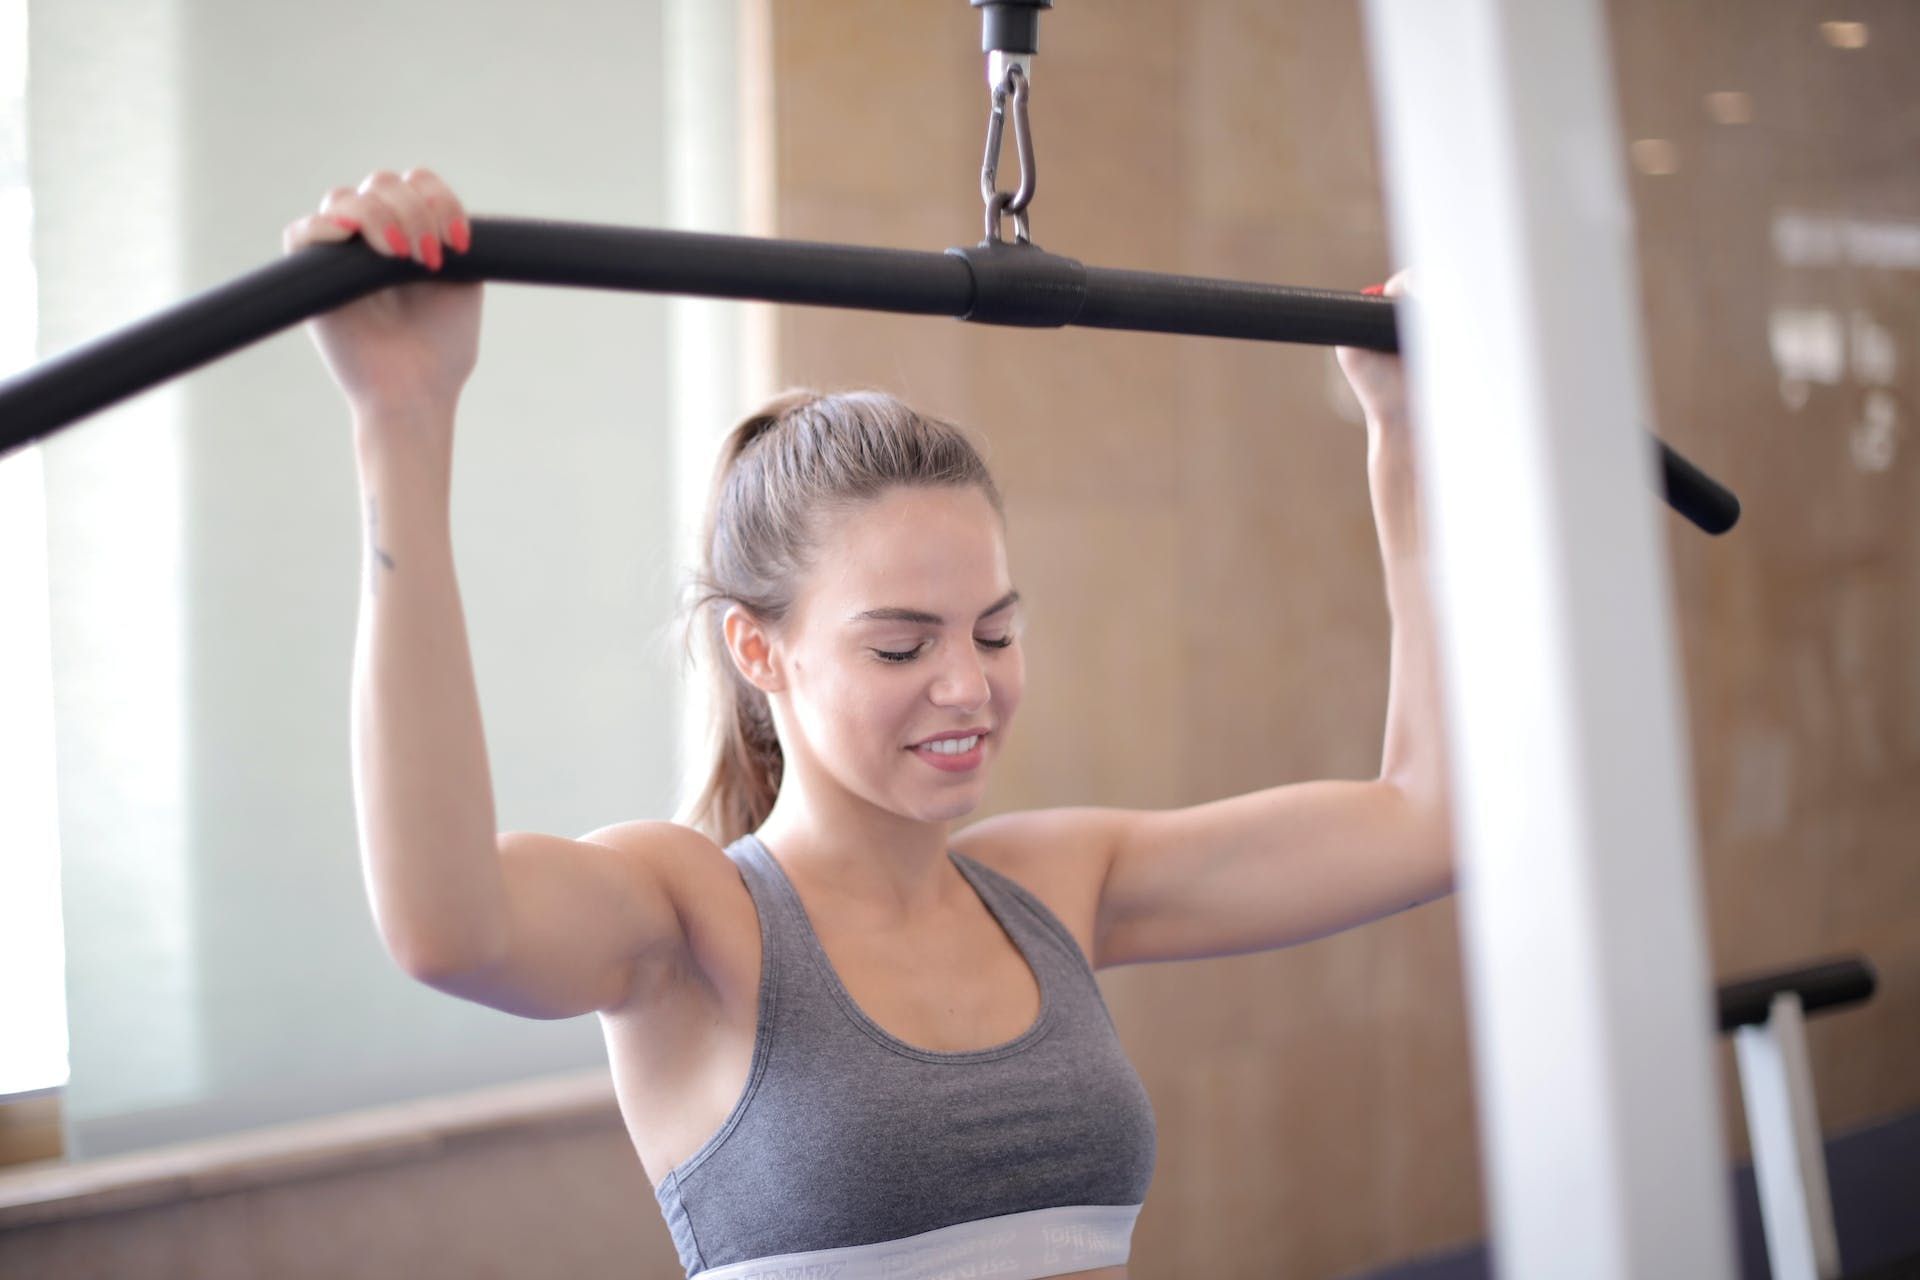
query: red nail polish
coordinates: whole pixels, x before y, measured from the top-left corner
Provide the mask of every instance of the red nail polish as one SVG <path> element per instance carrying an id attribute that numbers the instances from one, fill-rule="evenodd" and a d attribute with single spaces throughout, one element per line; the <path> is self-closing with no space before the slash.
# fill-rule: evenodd
<path id="1" fill-rule="evenodd" d="M 470 225 L 465 218 L 456 218 L 449 229 L 449 239 L 454 249 L 458 252 L 465 253 L 470 249 L 471 237 Z"/>
<path id="2" fill-rule="evenodd" d="M 405 256 L 409 254 L 409 247 L 405 235 L 397 225 L 389 224 L 386 229 L 386 239 L 394 253 Z"/>
<path id="3" fill-rule="evenodd" d="M 362 228 L 358 220 L 348 217 L 336 215 L 327 215 L 327 220 L 349 232 L 357 232 Z"/>
<path id="4" fill-rule="evenodd" d="M 438 240 L 435 236 L 428 234 L 420 237 L 420 255 L 429 269 L 437 271 L 441 268 L 443 259 L 440 245 Z"/>
<path id="5" fill-rule="evenodd" d="M 1377 284 L 1368 287 L 1362 290 L 1363 294 L 1374 296 L 1384 296 L 1385 290 L 1385 284 Z"/>

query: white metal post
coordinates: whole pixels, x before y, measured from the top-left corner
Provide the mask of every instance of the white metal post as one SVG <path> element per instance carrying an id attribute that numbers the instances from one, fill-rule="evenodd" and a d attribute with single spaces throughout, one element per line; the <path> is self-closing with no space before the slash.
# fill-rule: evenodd
<path id="1" fill-rule="evenodd" d="M 1774 997 L 1766 1023 L 1736 1028 L 1734 1039 L 1757 1185 L 1773 1280 L 1834 1280 L 1841 1272 L 1821 1135 L 1805 1039 L 1803 1011 L 1798 993 L 1784 991 Z"/>
<path id="2" fill-rule="evenodd" d="M 1714 1033 L 1664 555 L 1646 418 L 1630 217 L 1598 0 L 1368 0 L 1368 29 L 1395 255 L 1415 274 L 1400 326 L 1412 376 L 1448 700 L 1460 855 L 1459 892 L 1493 1257 L 1500 1275 L 1530 1278 L 1731 1277 L 1731 1221 L 1712 1057 Z"/>

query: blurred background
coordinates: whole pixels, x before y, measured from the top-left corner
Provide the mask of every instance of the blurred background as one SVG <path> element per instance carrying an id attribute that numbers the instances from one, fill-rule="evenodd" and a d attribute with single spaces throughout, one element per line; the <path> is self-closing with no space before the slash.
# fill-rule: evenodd
<path id="1" fill-rule="evenodd" d="M 345 409 L 304 333 L 289 331 L 0 463 L 0 1161 L 0 1272 L 26 1274 L 679 1275 L 671 1244 L 607 1089 L 596 1022 L 533 1023 L 453 1000 L 405 979 L 374 931 L 356 856 L 346 717 L 362 543 Z M 672 608 L 720 434 L 772 388 L 878 386 L 976 431 L 1009 504 L 1012 574 L 1030 608 L 1027 699 L 982 815 L 1059 804 L 1178 807 L 1298 780 L 1373 776 L 1385 711 L 1389 635 L 1357 413 L 1329 350 L 490 286 L 480 366 L 461 405 L 453 531 L 502 828 L 567 833 L 676 812 L 696 766 L 704 709 L 678 655 Z M 1855 1267 L 1920 1246 L 1920 506 L 1911 435 L 1920 308 L 1920 104 L 1907 83 L 1920 43 L 1920 13 L 1896 0 L 1665 3 L 1606 4 L 1657 432 L 1743 498 L 1739 528 L 1714 540 L 1665 513 L 1712 969 L 1719 978 L 1854 951 L 1880 971 L 1872 1002 L 1808 1026 L 1843 1256 Z M 986 98 L 976 13 L 960 1 L 628 0 L 621 4 L 339 4 L 322 11 L 211 0 L 4 0 L 0 24 L 0 374 L 19 369 L 272 259 L 284 224 L 374 168 L 434 167 L 480 212 L 934 249 L 977 241 Z M 1159 1117 L 1158 1171 L 1134 1235 L 1134 1276 L 1483 1275 L 1485 1223 L 1455 905 L 1450 899 L 1279 954 L 1102 972 L 1101 985 Z M 1091 264 L 1357 290 L 1392 273 L 1359 6 L 1340 0 L 1064 0 L 1044 24 L 1032 108 L 1040 175 L 1033 238 Z M 1722 1123 L 1748 1274 L 1764 1276 L 1732 1053 L 1721 1048 Z"/>

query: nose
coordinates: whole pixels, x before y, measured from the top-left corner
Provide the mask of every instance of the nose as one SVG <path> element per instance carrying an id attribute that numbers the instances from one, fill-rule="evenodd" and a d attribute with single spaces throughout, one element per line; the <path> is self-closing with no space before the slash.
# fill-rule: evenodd
<path id="1" fill-rule="evenodd" d="M 967 643 L 952 648 L 951 653 L 942 663 L 929 694 L 936 705 L 970 710 L 983 706 L 990 700 L 991 692 L 984 665 L 969 639 Z"/>

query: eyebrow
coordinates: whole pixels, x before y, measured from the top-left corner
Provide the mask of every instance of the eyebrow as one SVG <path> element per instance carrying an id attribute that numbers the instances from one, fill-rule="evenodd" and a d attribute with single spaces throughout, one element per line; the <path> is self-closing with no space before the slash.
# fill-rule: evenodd
<path id="1" fill-rule="evenodd" d="M 850 623 L 869 621 L 896 621 L 938 626 L 945 626 L 945 619 L 937 615 L 923 611 L 894 607 L 866 611 L 851 616 L 846 620 Z M 1018 590 L 1011 592 L 980 614 L 976 621 L 983 620 L 1008 608 L 1020 600 Z"/>

